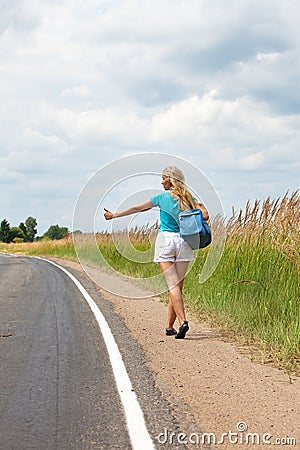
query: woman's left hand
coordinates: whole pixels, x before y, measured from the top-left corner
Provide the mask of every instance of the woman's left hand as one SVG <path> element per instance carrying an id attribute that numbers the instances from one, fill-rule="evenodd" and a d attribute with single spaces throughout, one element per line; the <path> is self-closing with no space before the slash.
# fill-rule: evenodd
<path id="1" fill-rule="evenodd" d="M 203 215 L 203 219 L 205 220 L 209 220 L 209 215 L 207 210 L 205 206 L 201 203 L 195 203 L 195 207 L 201 210 Z"/>

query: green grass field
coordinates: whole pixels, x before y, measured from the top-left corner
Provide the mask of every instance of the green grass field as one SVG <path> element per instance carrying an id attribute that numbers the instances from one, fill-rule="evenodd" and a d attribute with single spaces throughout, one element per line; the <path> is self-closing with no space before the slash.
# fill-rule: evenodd
<path id="1" fill-rule="evenodd" d="M 198 282 L 199 274 L 207 256 L 208 249 L 198 251 L 195 263 L 186 278 L 184 288 L 185 303 L 189 312 L 208 321 L 212 324 L 244 344 L 249 344 L 264 361 L 272 363 L 292 373 L 300 373 L 300 300 L 299 296 L 300 276 L 300 241 L 299 237 L 300 211 L 300 199 L 297 193 L 272 201 L 268 198 L 261 206 L 257 201 L 252 208 L 248 203 L 246 210 L 233 215 L 227 224 L 227 239 L 221 261 L 212 276 L 203 285 Z M 97 242 L 103 256 L 116 271 L 136 277 L 151 277 L 161 272 L 158 266 L 152 263 L 141 264 L 124 258 L 115 247 L 110 235 L 99 233 L 97 237 Z M 59 241 L 39 241 L 32 243 L 4 244 L 0 243 L 0 251 L 33 255 L 52 256 L 77 260 L 72 237 Z M 152 230 L 136 229 L 130 232 L 131 242 L 136 249 L 143 251 L 149 249 L 149 235 Z M 85 235 L 81 235 L 81 257 L 91 258 Z"/>

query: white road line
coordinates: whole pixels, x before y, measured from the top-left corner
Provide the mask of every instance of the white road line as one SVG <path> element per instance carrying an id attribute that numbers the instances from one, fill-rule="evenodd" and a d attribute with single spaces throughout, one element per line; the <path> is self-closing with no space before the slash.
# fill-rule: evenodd
<path id="1" fill-rule="evenodd" d="M 95 302 L 82 285 L 70 272 L 63 267 L 49 260 L 38 257 L 34 257 L 49 263 L 55 266 L 64 272 L 75 284 L 87 302 L 95 316 L 99 326 L 105 342 L 112 367 L 118 391 L 124 408 L 128 431 L 133 450 L 154 450 L 155 446 L 147 430 L 143 413 L 140 406 L 130 380 L 119 349 L 107 322 L 105 318 Z"/>

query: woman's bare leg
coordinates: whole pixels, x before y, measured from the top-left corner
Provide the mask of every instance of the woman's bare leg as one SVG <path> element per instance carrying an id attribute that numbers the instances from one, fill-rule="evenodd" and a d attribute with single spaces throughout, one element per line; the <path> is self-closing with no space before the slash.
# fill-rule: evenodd
<path id="1" fill-rule="evenodd" d="M 175 262 L 176 269 L 178 276 L 179 280 L 179 286 L 182 292 L 184 282 L 187 270 L 189 265 L 189 261 L 181 261 L 179 262 Z"/>
<path id="2" fill-rule="evenodd" d="M 168 306 L 168 315 L 167 324 L 167 328 L 173 328 L 174 324 L 176 320 L 176 314 L 172 304 L 171 299 L 170 300 Z"/>
<path id="3" fill-rule="evenodd" d="M 184 307 L 182 295 L 182 290 L 184 279 L 185 274 L 188 266 L 188 262 L 179 262 L 175 263 L 171 262 L 160 262 L 160 267 L 164 274 L 168 288 L 169 292 L 170 301 L 168 311 L 168 328 L 172 328 L 177 316 L 180 326 L 186 319 Z"/>

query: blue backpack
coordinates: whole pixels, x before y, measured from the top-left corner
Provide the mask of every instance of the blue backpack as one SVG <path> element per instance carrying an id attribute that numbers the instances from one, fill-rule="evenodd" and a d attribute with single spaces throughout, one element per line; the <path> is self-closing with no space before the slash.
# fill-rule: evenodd
<path id="1" fill-rule="evenodd" d="M 207 221 L 203 219 L 203 215 L 201 209 L 191 209 L 186 211 L 182 211 L 179 215 L 179 221 L 180 235 L 191 247 L 194 250 L 206 247 L 211 243 L 211 231 Z"/>

